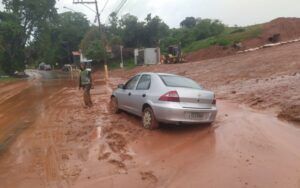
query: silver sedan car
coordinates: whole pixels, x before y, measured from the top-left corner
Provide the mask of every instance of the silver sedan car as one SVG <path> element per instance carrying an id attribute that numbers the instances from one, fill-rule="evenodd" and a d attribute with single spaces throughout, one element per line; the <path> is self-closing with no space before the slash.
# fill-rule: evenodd
<path id="1" fill-rule="evenodd" d="M 148 129 L 153 129 L 158 128 L 160 122 L 167 123 L 172 123 L 176 124 L 181 123 L 186 124 L 211 123 L 215 120 L 217 113 L 216 100 L 213 92 L 204 90 L 201 86 L 194 81 L 188 78 L 176 75 L 163 73 L 141 73 L 131 78 L 126 84 L 120 84 L 116 90 L 113 93 L 111 97 L 111 108 L 114 113 L 118 113 L 120 109 L 136 115 L 142 117 L 143 121 L 143 126 Z"/>

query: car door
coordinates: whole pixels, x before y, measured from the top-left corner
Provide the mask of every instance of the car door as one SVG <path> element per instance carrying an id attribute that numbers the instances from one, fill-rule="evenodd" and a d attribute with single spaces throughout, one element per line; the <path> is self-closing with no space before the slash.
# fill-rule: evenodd
<path id="1" fill-rule="evenodd" d="M 137 75 L 132 78 L 125 84 L 124 88 L 119 90 L 118 97 L 119 107 L 127 111 L 132 112 L 132 110 L 130 106 L 131 100 L 130 102 L 131 98 L 132 92 L 135 88 L 137 83 L 140 76 L 141 75 Z"/>
<path id="2" fill-rule="evenodd" d="M 143 74 L 140 78 L 137 85 L 135 90 L 133 92 L 132 90 L 132 95 L 131 95 L 134 102 L 130 103 L 131 107 L 131 108 L 135 114 L 140 116 L 142 113 L 142 107 L 146 102 L 148 93 L 151 86 L 151 75 L 147 74 Z"/>

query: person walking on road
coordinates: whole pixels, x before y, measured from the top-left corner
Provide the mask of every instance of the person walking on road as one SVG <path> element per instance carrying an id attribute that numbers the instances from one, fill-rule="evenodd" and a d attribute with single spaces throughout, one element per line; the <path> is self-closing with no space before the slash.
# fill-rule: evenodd
<path id="1" fill-rule="evenodd" d="M 81 89 L 82 88 L 84 92 L 83 94 L 84 102 L 87 107 L 92 107 L 93 103 L 92 104 L 91 98 L 90 91 L 92 87 L 92 81 L 91 70 L 87 69 L 85 63 L 81 63 L 80 65 L 81 73 L 80 71 L 79 82 L 79 89 Z"/>

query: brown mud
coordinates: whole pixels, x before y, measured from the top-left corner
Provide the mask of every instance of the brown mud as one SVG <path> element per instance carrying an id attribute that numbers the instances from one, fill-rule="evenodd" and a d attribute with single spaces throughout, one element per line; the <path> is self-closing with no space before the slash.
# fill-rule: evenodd
<path id="1" fill-rule="evenodd" d="M 0 158 L 0 187 L 10 188 L 19 187 L 113 187 L 228 187 L 232 188 L 251 187 L 298 188 L 300 184 L 300 131 L 299 127 L 280 121 L 273 112 L 249 109 L 251 108 L 224 100 L 218 100 L 219 113 L 216 122 L 212 125 L 185 126 L 163 125 L 160 130 L 150 131 L 142 128 L 140 119 L 127 113 L 111 114 L 109 110 L 109 101 L 112 88 L 123 81 L 125 77 L 132 75 L 134 71 L 121 75 L 116 71 L 112 76 L 107 86 L 99 77 L 100 73 L 96 73 L 96 85 L 92 92 L 93 107 L 88 109 L 83 107 L 82 91 L 77 90 L 76 83 L 77 79 L 72 80 L 67 76 L 48 75 L 13 97 L 4 101 L 0 106 L 0 112 L 1 138 L 9 134 L 11 142 L 7 143 L 1 139 L 2 146 Z M 205 62 L 197 64 L 188 64 L 192 69 L 180 68 L 187 75 L 192 75 L 197 66 L 199 75 L 197 81 L 203 81 L 205 74 L 201 68 Z M 212 76 L 204 84 L 208 87 L 214 88 L 219 92 L 217 84 L 229 81 L 222 79 L 218 80 Z M 179 66 L 173 66 L 168 72 L 174 72 Z M 216 69 L 216 64 L 210 62 L 211 70 Z M 229 60 L 223 60 L 223 70 Z M 232 75 L 237 70 L 233 66 Z"/>

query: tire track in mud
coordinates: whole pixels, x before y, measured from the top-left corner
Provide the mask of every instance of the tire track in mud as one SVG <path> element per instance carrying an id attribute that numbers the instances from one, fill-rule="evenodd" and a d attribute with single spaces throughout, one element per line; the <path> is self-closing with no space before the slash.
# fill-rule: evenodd
<path id="1" fill-rule="evenodd" d="M 35 131 L 35 136 L 40 139 L 36 139 L 42 142 L 36 144 L 36 150 L 40 152 L 44 150 L 44 152 L 36 157 L 35 161 L 40 161 L 35 165 L 37 172 L 39 169 L 41 178 L 43 181 L 44 187 L 65 187 L 66 185 L 60 172 L 61 166 L 60 167 L 61 161 L 59 154 L 59 145 L 60 147 L 59 141 L 63 140 L 63 136 L 61 130 L 65 128 L 58 124 L 61 123 L 60 116 L 66 114 L 64 108 L 62 111 L 64 112 L 59 115 L 53 112 L 52 108 L 57 106 L 61 100 L 59 97 L 61 95 L 67 90 L 67 88 L 63 88 L 51 95 L 47 99 L 47 103 L 43 105 L 46 112 L 42 113 L 36 124 Z"/>
<path id="2" fill-rule="evenodd" d="M 75 101 L 70 100 L 70 97 L 76 95 L 76 93 L 71 93 L 70 90 L 66 90 L 60 95 L 63 96 L 52 104 L 57 107 L 49 115 L 48 113 L 49 121 L 50 122 L 57 126 L 54 130 L 50 130 L 50 136 L 53 147 L 55 151 L 55 155 L 45 160 L 50 161 L 58 161 L 55 167 L 56 178 L 52 182 L 62 182 L 63 179 L 66 184 L 70 186 L 72 181 L 74 181 L 79 175 L 81 171 L 80 163 L 70 164 L 69 162 L 74 155 L 79 161 L 85 160 L 85 149 L 79 143 L 85 140 L 80 138 L 87 134 L 91 127 L 87 127 L 87 130 L 83 130 L 83 128 L 79 124 L 84 122 L 84 119 L 76 118 L 76 116 L 80 117 L 80 107 L 74 106 L 74 102 L 78 102 L 74 96 Z M 50 168 L 46 162 L 45 169 Z M 50 175 L 51 178 L 51 174 L 46 174 L 47 178 Z"/>
<path id="3" fill-rule="evenodd" d="M 103 161 L 112 165 L 116 168 L 118 173 L 127 173 L 128 169 L 128 165 L 131 166 L 131 162 L 133 158 L 131 151 L 130 153 L 130 148 L 128 148 L 128 143 L 134 139 L 133 133 L 137 133 L 136 136 L 140 132 L 141 128 L 139 127 L 131 128 L 133 127 L 129 125 L 133 123 L 127 119 L 123 117 L 128 115 L 124 114 L 117 115 L 111 114 L 108 112 L 105 117 L 102 117 L 101 124 L 100 126 L 102 130 L 102 139 L 101 148 L 99 151 L 98 161 Z M 110 104 L 106 103 L 107 107 Z M 134 123 L 137 122 L 133 119 Z"/>

